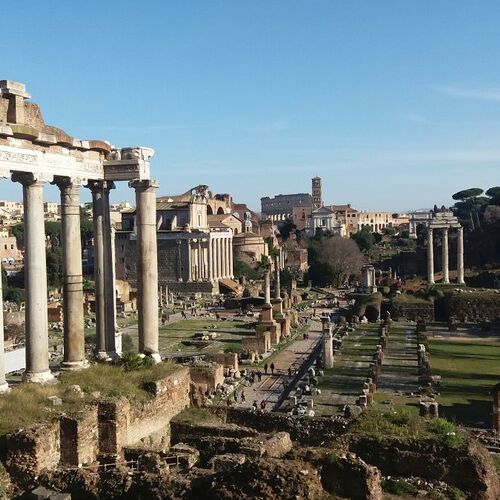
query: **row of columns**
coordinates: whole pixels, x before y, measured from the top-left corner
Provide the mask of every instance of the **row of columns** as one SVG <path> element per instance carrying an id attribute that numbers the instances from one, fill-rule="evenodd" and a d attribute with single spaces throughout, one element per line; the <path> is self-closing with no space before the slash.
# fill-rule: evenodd
<path id="1" fill-rule="evenodd" d="M 457 230 L 457 271 L 458 273 L 457 284 L 464 284 L 464 257 L 463 234 L 463 228 L 459 227 Z M 434 274 L 434 245 L 433 228 L 428 226 L 427 245 L 428 284 L 432 284 L 435 283 Z M 442 245 L 442 259 L 443 283 L 447 284 L 450 283 L 449 276 L 449 247 L 448 228 L 443 228 Z"/>
<path id="2" fill-rule="evenodd" d="M 16 173 L 11 178 L 23 185 L 25 255 L 24 260 L 25 282 L 25 320 L 26 366 L 23 380 L 29 382 L 46 382 L 53 378 L 49 366 L 46 256 L 43 201 L 43 189 L 45 182 L 51 181 L 59 187 L 61 196 L 63 274 L 64 350 L 63 369 L 80 369 L 86 365 L 84 335 L 82 256 L 80 225 L 80 190 L 87 180 L 64 177 L 58 178 L 36 176 L 32 174 Z M 159 361 L 158 346 L 158 282 L 156 228 L 156 196 L 157 182 L 148 181 L 132 181 L 129 185 L 135 189 L 137 211 L 139 351 Z M 115 280 L 113 238 L 109 206 L 109 193 L 115 184 L 104 181 L 90 181 L 87 185 L 92 192 L 93 206 L 95 273 L 95 304 L 97 339 L 97 357 L 102 358 L 116 357 L 117 353 L 115 316 Z M 0 391 L 6 388 L 5 377 L 3 339 L 3 317 L 2 313 L 0 351 Z"/>
<path id="3" fill-rule="evenodd" d="M 228 236 L 229 237 L 221 237 L 211 238 L 209 241 L 209 249 L 210 275 L 209 277 L 212 281 L 221 278 L 233 278 L 233 261 L 232 238 Z"/>

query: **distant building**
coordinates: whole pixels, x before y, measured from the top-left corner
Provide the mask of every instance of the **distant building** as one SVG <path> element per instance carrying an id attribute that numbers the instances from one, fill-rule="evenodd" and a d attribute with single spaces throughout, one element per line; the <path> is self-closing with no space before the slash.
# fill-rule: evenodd
<path id="1" fill-rule="evenodd" d="M 328 207 L 323 206 L 312 211 L 311 216 L 311 224 L 308 231 L 312 234 L 315 234 L 318 230 L 335 234 L 333 235 L 344 236 L 345 234 L 345 227 L 336 219 L 335 212 Z"/>
<path id="2" fill-rule="evenodd" d="M 208 195 L 207 186 L 198 186 L 183 195 L 162 197 L 157 199 L 157 232 L 159 283 L 168 286 L 171 291 L 217 293 L 219 289 L 219 280 L 233 278 L 233 253 L 232 249 L 233 235 L 237 231 L 241 232 L 241 221 L 230 214 L 208 215 Z M 116 275 L 119 280 L 136 281 L 136 245 L 135 210 L 122 211 L 122 229 L 116 232 Z"/>
<path id="3" fill-rule="evenodd" d="M 295 194 L 277 195 L 272 198 L 266 197 L 261 198 L 261 211 L 263 218 L 269 218 L 274 221 L 281 221 L 291 219 L 293 215 L 293 211 L 294 207 L 303 206 L 312 206 L 312 196 L 308 193 L 297 193 Z"/>

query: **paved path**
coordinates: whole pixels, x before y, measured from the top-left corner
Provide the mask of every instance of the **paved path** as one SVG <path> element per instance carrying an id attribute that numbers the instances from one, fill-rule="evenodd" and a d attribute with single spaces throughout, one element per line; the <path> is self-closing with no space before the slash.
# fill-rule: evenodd
<path id="1" fill-rule="evenodd" d="M 240 385 L 237 390 L 240 395 L 243 388 L 246 400 L 245 403 L 238 402 L 236 407 L 248 408 L 252 407 L 254 401 L 258 402 L 260 409 L 260 401 L 266 400 L 266 409 L 269 410 L 276 406 L 284 388 L 284 382 L 289 380 L 288 375 L 288 368 L 290 367 L 299 369 L 304 362 L 321 339 L 321 322 L 314 320 L 310 323 L 309 330 L 309 339 L 298 338 L 277 354 L 272 360 L 275 366 L 274 374 L 265 375 L 263 369 L 261 368 L 263 375 L 261 381 L 246 387 Z"/>
<path id="2" fill-rule="evenodd" d="M 413 327 L 405 327 L 403 330 L 395 329 L 390 334 L 388 345 L 384 359 L 377 389 L 379 392 L 392 393 L 403 393 L 418 392 L 418 381 L 417 346 L 417 341 L 416 334 Z"/>

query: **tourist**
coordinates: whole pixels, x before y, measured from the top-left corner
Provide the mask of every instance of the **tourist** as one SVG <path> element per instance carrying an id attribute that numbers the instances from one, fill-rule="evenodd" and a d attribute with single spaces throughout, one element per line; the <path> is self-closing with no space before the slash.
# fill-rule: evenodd
<path id="1" fill-rule="evenodd" d="M 268 374 L 268 366 L 267 362 L 264 366 L 264 370 L 266 375 Z"/>
<path id="2" fill-rule="evenodd" d="M 246 398 L 244 390 L 242 390 L 241 395 L 241 403 L 245 403 L 246 402 Z"/>
<path id="3" fill-rule="evenodd" d="M 290 366 L 288 369 L 288 377 L 291 378 L 292 376 L 292 370 Z"/>
<path id="4" fill-rule="evenodd" d="M 256 374 L 255 371 L 252 371 L 251 374 L 251 383 L 253 384 L 255 381 Z"/>
<path id="5" fill-rule="evenodd" d="M 238 392 L 235 390 L 233 394 L 233 397 L 236 404 L 238 401 Z"/>
<path id="6" fill-rule="evenodd" d="M 270 366 L 271 372 L 273 375 L 274 373 L 275 366 L 273 362 L 272 362 Z"/>
<path id="7" fill-rule="evenodd" d="M 252 407 L 254 411 L 257 411 L 258 407 L 258 405 L 257 400 L 254 400 Z"/>
<path id="8" fill-rule="evenodd" d="M 259 369 L 257 372 L 258 381 L 261 382 L 262 377 L 262 373 Z"/>
<path id="9" fill-rule="evenodd" d="M 262 400 L 260 404 L 261 411 L 265 411 L 266 405 L 266 401 L 264 400 Z"/>

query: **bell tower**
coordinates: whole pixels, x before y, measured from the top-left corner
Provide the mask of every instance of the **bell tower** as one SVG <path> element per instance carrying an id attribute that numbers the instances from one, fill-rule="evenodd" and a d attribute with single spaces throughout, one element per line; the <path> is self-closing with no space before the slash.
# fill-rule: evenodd
<path id="1" fill-rule="evenodd" d="M 312 198 L 313 208 L 315 209 L 323 207 L 321 178 L 316 176 L 312 178 Z"/>

